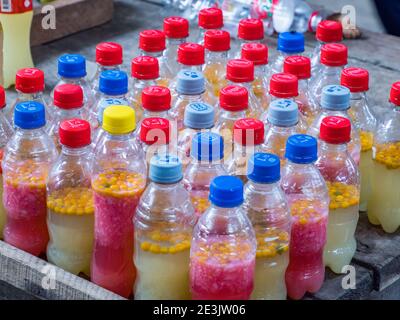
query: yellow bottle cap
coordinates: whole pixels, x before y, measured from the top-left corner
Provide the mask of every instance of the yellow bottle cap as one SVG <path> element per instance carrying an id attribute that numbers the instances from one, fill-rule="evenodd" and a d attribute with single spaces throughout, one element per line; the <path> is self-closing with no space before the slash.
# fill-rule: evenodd
<path id="1" fill-rule="evenodd" d="M 108 107 L 104 110 L 103 117 L 103 121 L 102 128 L 107 132 L 111 134 L 124 134 L 132 132 L 136 129 L 136 125 L 135 112 L 132 108 L 128 106 L 117 105 L 113 105 Z"/>

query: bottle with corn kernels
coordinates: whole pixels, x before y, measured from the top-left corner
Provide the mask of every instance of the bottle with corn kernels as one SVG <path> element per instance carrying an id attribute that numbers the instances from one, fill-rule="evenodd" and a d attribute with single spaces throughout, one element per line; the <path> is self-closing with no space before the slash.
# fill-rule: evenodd
<path id="1" fill-rule="evenodd" d="M 134 220 L 135 232 L 135 249 L 134 260 L 137 270 L 137 276 L 134 291 L 135 300 L 161 300 L 165 299 L 178 300 L 185 300 L 190 299 L 189 282 L 189 266 L 190 246 L 193 228 L 195 221 L 195 213 L 188 193 L 185 189 L 182 182 L 182 168 L 180 160 L 176 157 L 168 155 L 161 155 L 152 157 L 150 165 L 150 183 L 141 197 Z"/>
<path id="2" fill-rule="evenodd" d="M 400 175 L 400 82 L 397 82 L 392 85 L 390 96 L 391 109 L 386 116 L 384 121 L 378 125 L 374 135 L 374 139 L 372 151 L 373 162 L 373 166 L 371 170 L 371 192 L 368 201 L 368 217 L 370 222 L 375 225 L 381 225 L 385 232 L 392 233 L 396 231 L 400 225 L 399 187 Z"/>
<path id="3" fill-rule="evenodd" d="M 323 258 L 324 247 L 326 243 L 329 206 L 329 193 L 324 179 L 315 165 L 317 158 L 317 140 L 313 137 L 306 135 L 299 134 L 289 137 L 286 146 L 286 155 L 287 161 L 282 171 L 281 186 L 286 196 L 290 208 L 292 219 L 291 237 L 289 251 L 289 263 L 285 277 L 288 296 L 292 299 L 301 299 L 306 292 L 315 293 L 320 289 L 324 281 L 325 269 Z"/>
<path id="4" fill-rule="evenodd" d="M 373 135 L 376 129 L 377 121 L 373 114 L 372 114 L 369 102 L 367 98 L 367 92 L 369 88 L 369 74 L 367 70 L 359 68 L 347 68 L 343 70 L 341 77 L 341 84 L 349 89 L 351 93 L 350 103 L 351 107 L 349 113 L 355 127 L 359 132 L 360 136 L 361 150 L 360 162 L 359 166 L 361 176 L 360 211 L 367 212 L 367 203 L 371 186 L 370 185 L 370 176 L 373 164 L 372 155 Z"/>
<path id="5" fill-rule="evenodd" d="M 132 259 L 134 244 L 133 224 L 132 220 L 141 195 L 146 185 L 146 164 L 143 153 L 131 135 L 136 127 L 134 110 L 128 106 L 109 106 L 104 112 L 102 127 L 105 133 L 98 142 L 94 150 L 92 172 L 92 187 L 94 195 L 94 212 L 95 216 L 94 243 L 91 272 L 91 279 L 94 283 L 122 296 L 127 297 L 131 294 L 136 273 Z"/>
<path id="6" fill-rule="evenodd" d="M 94 214 L 93 195 L 91 187 L 91 163 L 89 157 L 90 149 L 90 126 L 87 121 L 79 119 L 70 119 L 62 121 L 59 127 L 60 143 L 62 147 L 61 153 L 50 170 L 47 185 L 47 224 L 49 231 L 50 239 L 47 249 L 47 255 L 48 261 L 74 274 L 84 273 L 89 276 L 92 253 L 94 226 Z"/>
<path id="7" fill-rule="evenodd" d="M 359 216 L 360 184 L 360 176 L 358 167 L 350 155 L 348 151 L 347 145 L 350 141 L 351 124 L 349 120 L 345 118 L 336 116 L 331 116 L 323 119 L 321 123 L 320 134 L 319 156 L 316 165 L 326 182 L 330 196 L 329 217 L 327 232 L 327 241 L 324 251 L 324 262 L 334 273 L 341 273 L 344 266 L 349 265 L 356 250 L 356 241 L 354 236 Z"/>
<path id="8" fill-rule="evenodd" d="M 213 179 L 210 186 L 210 193 L 209 198 L 211 205 L 200 218 L 193 232 L 190 256 L 190 286 L 193 300 L 248 300 L 254 288 L 254 278 L 256 251 L 257 244 L 253 227 L 242 206 L 243 202 L 243 184 L 241 180 L 232 176 L 220 176 Z"/>
<path id="9" fill-rule="evenodd" d="M 7 219 L 4 231 L 4 241 L 35 256 L 45 253 L 49 237 L 46 221 L 47 210 L 46 197 L 46 182 L 49 170 L 57 155 L 56 149 L 52 140 L 46 133 L 45 107 L 40 102 L 28 101 L 17 104 L 14 111 L 14 124 L 16 131 L 6 146 L 2 163 L 3 175 L 3 202 L 7 215 Z"/>
<path id="10" fill-rule="evenodd" d="M 275 155 L 264 153 L 256 153 L 250 158 L 248 168 L 248 181 L 244 188 L 244 208 L 253 225 L 256 235 L 257 245 L 254 290 L 250 299 L 263 300 L 285 300 L 287 294 L 285 280 L 285 274 L 289 261 L 289 248 L 291 219 L 289 207 L 284 194 L 280 186 L 280 159 Z"/>

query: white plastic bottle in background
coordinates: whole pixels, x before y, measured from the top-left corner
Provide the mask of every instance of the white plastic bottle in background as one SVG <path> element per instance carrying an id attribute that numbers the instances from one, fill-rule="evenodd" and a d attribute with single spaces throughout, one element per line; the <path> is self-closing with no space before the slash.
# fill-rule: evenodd
<path id="1" fill-rule="evenodd" d="M 216 7 L 212 7 L 210 8 L 206 8 L 199 11 L 198 18 L 199 35 L 198 36 L 197 43 L 204 45 L 204 36 L 207 30 L 218 30 L 224 27 L 222 10 Z"/>
<path id="2" fill-rule="evenodd" d="M 292 56 L 296 56 L 301 55 L 304 51 L 305 41 L 303 33 L 291 32 L 287 32 L 279 34 L 278 39 L 278 47 L 277 45 L 278 54 L 274 62 L 271 67 L 271 73 L 279 73 L 283 72 L 284 61 L 287 57 Z"/>

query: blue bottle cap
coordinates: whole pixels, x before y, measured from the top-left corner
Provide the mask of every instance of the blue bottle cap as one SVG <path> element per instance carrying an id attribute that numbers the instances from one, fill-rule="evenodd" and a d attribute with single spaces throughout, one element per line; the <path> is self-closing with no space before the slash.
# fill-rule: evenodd
<path id="1" fill-rule="evenodd" d="M 321 107 L 325 109 L 334 110 L 347 110 L 350 106 L 350 99 L 351 95 L 350 90 L 346 87 L 339 85 L 329 85 L 324 87 L 322 91 L 321 102 Z"/>
<path id="2" fill-rule="evenodd" d="M 300 164 L 306 164 L 314 162 L 317 160 L 317 140 L 313 137 L 308 135 L 300 134 L 296 134 L 298 135 L 293 135 L 288 138 L 286 145 L 286 152 L 285 157 L 292 162 Z"/>
<path id="3" fill-rule="evenodd" d="M 243 182 L 239 178 L 232 176 L 218 176 L 211 181 L 210 188 L 209 199 L 211 203 L 219 207 L 226 208 L 231 208 L 239 206 L 243 203 Z"/>
<path id="4" fill-rule="evenodd" d="M 177 78 L 177 82 L 176 89 L 179 94 L 192 95 L 197 95 L 202 94 L 205 90 L 205 80 L 202 73 L 198 71 L 188 70 L 181 70 L 178 74 Z"/>
<path id="5" fill-rule="evenodd" d="M 194 102 L 187 105 L 185 109 L 184 118 L 184 126 L 188 128 L 197 129 L 205 129 L 212 128 L 214 125 L 215 109 L 211 106 L 205 103 L 199 102 Z"/>
<path id="6" fill-rule="evenodd" d="M 34 129 L 39 128 L 45 126 L 46 122 L 45 115 L 45 109 L 44 105 L 38 102 L 32 101 L 27 101 L 19 103 L 15 106 L 14 113 L 14 122 L 15 126 L 24 129 Z"/>
<path id="7" fill-rule="evenodd" d="M 153 156 L 150 162 L 150 166 L 149 175 L 150 180 L 157 183 L 166 184 L 170 184 L 178 182 L 182 179 L 182 165 L 181 161 L 177 157 L 166 154 L 164 155 L 159 155 Z"/>
<path id="8" fill-rule="evenodd" d="M 280 180 L 280 160 L 278 156 L 272 154 L 266 153 L 255 153 L 249 160 L 247 177 L 251 180 L 258 183 L 272 183 L 276 182 Z"/>
<path id="9" fill-rule="evenodd" d="M 192 157 L 200 161 L 215 161 L 223 159 L 224 155 L 224 149 L 223 138 L 219 134 L 207 132 L 201 132 L 203 133 L 198 133 L 192 138 L 191 155 Z"/>
<path id="10" fill-rule="evenodd" d="M 298 122 L 299 115 L 298 104 L 292 100 L 284 99 L 278 99 L 271 102 L 268 111 L 267 118 L 270 123 L 277 126 L 282 126 L 286 127 L 293 126 Z"/>
<path id="11" fill-rule="evenodd" d="M 305 48 L 305 39 L 303 34 L 302 33 L 292 32 L 283 32 L 285 33 L 280 33 L 278 39 L 278 50 L 283 52 L 286 53 L 300 53 L 304 52 Z"/>
<path id="12" fill-rule="evenodd" d="M 114 96 L 126 94 L 128 91 L 128 78 L 127 73 L 123 71 L 112 70 L 109 70 L 101 72 L 99 82 L 99 91 L 107 95 L 111 95 Z"/>
<path id="13" fill-rule="evenodd" d="M 61 77 L 70 78 L 80 78 L 85 77 L 87 73 L 86 70 L 86 61 L 85 57 L 79 54 L 65 54 L 60 56 L 58 60 L 58 73 Z"/>

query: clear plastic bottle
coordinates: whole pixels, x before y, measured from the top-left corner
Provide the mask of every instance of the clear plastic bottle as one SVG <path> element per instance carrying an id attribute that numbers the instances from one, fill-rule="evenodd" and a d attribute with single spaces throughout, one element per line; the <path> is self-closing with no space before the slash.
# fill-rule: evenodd
<path id="1" fill-rule="evenodd" d="M 320 67 L 320 59 L 321 49 L 324 44 L 329 43 L 338 43 L 342 42 L 343 38 L 343 28 L 341 23 L 337 21 L 329 20 L 323 20 L 317 25 L 316 36 L 317 44 L 311 56 L 312 70 L 312 74 L 316 75 Z"/>
<path id="2" fill-rule="evenodd" d="M 139 47 L 142 56 L 151 56 L 157 58 L 159 65 L 159 70 L 160 78 L 157 80 L 157 84 L 168 87 L 170 83 L 173 78 L 173 74 L 168 65 L 166 57 L 164 53 L 166 49 L 166 36 L 163 31 L 157 30 L 145 30 L 140 32 L 139 37 Z"/>
<path id="3" fill-rule="evenodd" d="M 318 72 L 313 79 L 310 85 L 310 91 L 313 98 L 319 105 L 321 102 L 322 91 L 325 86 L 332 85 L 339 85 L 340 83 L 341 72 L 347 64 L 348 54 L 348 50 L 346 46 L 342 44 L 330 43 L 331 44 L 326 44 L 321 47 L 320 61 L 321 65 Z"/>
<path id="4" fill-rule="evenodd" d="M 60 123 L 60 142 L 62 146 L 62 151 L 50 170 L 47 185 L 47 224 L 50 236 L 50 240 L 47 249 L 47 255 L 48 261 L 74 274 L 84 273 L 89 276 L 92 253 L 94 226 L 94 216 L 93 193 L 91 187 L 91 161 L 89 155 L 91 151 L 90 126 L 87 121 L 79 119 L 70 119 Z"/>
<path id="5" fill-rule="evenodd" d="M 211 182 L 215 177 L 228 174 L 223 164 L 223 160 L 224 156 L 223 151 L 223 140 L 221 136 L 215 133 L 207 132 L 200 132 L 193 136 L 192 143 L 191 154 L 192 160 L 184 172 L 183 182 L 186 189 L 189 193 L 197 218 L 198 218 L 207 210 L 210 205 L 208 198 L 210 189 Z"/>
<path id="6" fill-rule="evenodd" d="M 3 175 L 3 202 L 7 217 L 4 233 L 4 241 L 35 256 L 45 252 L 49 237 L 46 221 L 47 208 L 46 201 L 46 181 L 50 167 L 57 155 L 53 140 L 45 133 L 45 107 L 37 101 L 27 101 L 16 104 L 14 112 L 14 124 L 16 131 L 6 146 L 2 163 Z"/>
<path id="7" fill-rule="evenodd" d="M 281 186 L 285 194 L 290 207 L 292 219 L 291 237 L 289 251 L 289 265 L 285 274 L 288 296 L 292 299 L 300 299 L 308 292 L 315 293 L 320 289 L 324 281 L 325 271 L 323 256 L 324 247 L 326 243 L 329 206 L 329 193 L 324 179 L 314 164 L 317 159 L 317 140 L 311 136 L 299 134 L 291 136 L 287 141 L 286 150 L 287 163 L 283 168 L 281 182 Z"/>
<path id="8" fill-rule="evenodd" d="M 157 85 L 157 80 L 159 77 L 159 64 L 157 59 L 153 57 L 147 56 L 140 56 L 133 59 L 131 63 L 131 76 L 130 91 L 128 95 L 129 103 L 131 105 L 134 107 L 136 116 L 136 121 L 140 121 L 143 117 L 142 103 L 141 99 L 143 90 L 148 87 Z"/>
<path id="9" fill-rule="evenodd" d="M 360 163 L 360 157 L 361 147 L 359 131 L 355 127 L 349 114 L 351 105 L 350 104 L 350 90 L 344 86 L 338 85 L 329 85 L 323 88 L 321 100 L 321 105 L 322 109 L 315 118 L 313 122 L 309 127 L 307 134 L 317 138 L 319 137 L 319 133 L 322 120 L 326 117 L 331 116 L 340 116 L 349 119 L 351 123 L 351 142 L 348 144 L 349 152 L 357 165 Z"/>
<path id="10" fill-rule="evenodd" d="M 134 246 L 133 217 L 141 195 L 146 187 L 146 165 L 142 151 L 131 136 L 136 126 L 134 110 L 128 106 L 111 106 L 104 111 L 102 127 L 106 134 L 102 136 L 94 151 L 93 158 L 92 187 L 94 194 L 95 221 L 94 238 L 94 245 L 91 269 L 91 279 L 94 283 L 122 296 L 127 297 L 131 294 L 136 273 L 132 258 Z"/>
<path id="11" fill-rule="evenodd" d="M 259 43 L 247 43 L 242 46 L 241 54 L 241 58 L 249 61 L 253 62 L 254 66 L 254 73 L 255 79 L 253 83 L 252 89 L 260 104 L 263 110 L 267 109 L 270 101 L 269 100 L 268 90 L 269 86 L 270 70 L 268 64 L 268 48 L 266 45 Z"/>
<path id="12" fill-rule="evenodd" d="M 226 78 L 228 81 L 228 85 L 240 86 L 244 87 L 248 91 L 249 99 L 249 106 L 247 112 L 247 116 L 254 118 L 259 118 L 263 111 L 261 103 L 254 93 L 253 87 L 255 84 L 254 64 L 250 61 L 242 59 L 234 59 L 228 61 L 226 72 Z"/>
<path id="13" fill-rule="evenodd" d="M 243 208 L 243 184 L 240 179 L 232 176 L 218 176 L 211 182 L 209 199 L 212 204 L 200 218 L 194 229 L 190 255 L 190 283 L 192 298 L 196 300 L 245 300 L 249 299 L 254 287 L 254 278 L 256 249 L 257 245 L 254 231 L 250 221 Z"/>
<path id="14" fill-rule="evenodd" d="M 264 41 L 264 25 L 261 19 L 249 18 L 244 18 L 239 21 L 237 35 L 238 39 L 239 47 L 232 51 L 233 57 L 239 58 L 241 54 L 241 50 L 242 46 L 246 43 L 259 43 Z"/>
<path id="15" fill-rule="evenodd" d="M 61 84 L 54 89 L 53 108 L 54 111 L 52 120 L 46 128 L 47 134 L 52 138 L 58 152 L 61 152 L 61 145 L 59 139 L 59 128 L 62 121 L 75 118 L 82 119 L 87 119 L 86 111 L 84 107 L 84 101 L 83 92 L 82 88 L 78 85 L 70 84 Z"/>
<path id="16" fill-rule="evenodd" d="M 199 11 L 198 17 L 198 21 L 199 33 L 196 42 L 200 44 L 204 45 L 204 40 L 206 31 L 211 30 L 218 30 L 222 29 L 224 25 L 223 18 L 223 13 L 221 9 L 216 7 L 211 7 L 209 8 L 205 8 Z"/>
<path id="17" fill-rule="evenodd" d="M 179 44 L 186 43 L 189 36 L 189 24 L 188 20 L 181 17 L 175 16 L 164 18 L 163 26 L 163 30 L 166 36 L 166 45 L 165 56 L 167 60 L 167 64 L 173 76 L 180 70 L 177 60 L 177 55 Z"/>
<path id="18" fill-rule="evenodd" d="M 204 76 L 208 82 L 211 86 L 215 97 L 219 97 L 220 90 L 226 85 L 226 67 L 228 59 L 228 55 L 230 50 L 230 35 L 227 31 L 221 30 L 209 30 L 205 32 L 204 40 L 204 44 L 206 51 L 206 63 L 204 67 Z"/>
<path id="19" fill-rule="evenodd" d="M 157 300 L 161 299 L 182 300 L 190 299 L 189 282 L 189 268 L 190 246 L 193 228 L 195 221 L 195 213 L 189 195 L 182 182 L 182 168 L 179 158 L 168 155 L 152 157 L 150 167 L 150 183 L 141 197 L 135 216 L 135 249 L 134 262 L 137 268 L 137 279 L 134 290 L 135 300 Z"/>
<path id="20" fill-rule="evenodd" d="M 304 56 L 292 56 L 286 58 L 284 62 L 284 72 L 294 75 L 298 78 L 298 95 L 295 99 L 295 102 L 298 104 L 300 113 L 302 114 L 304 120 L 307 127 L 312 123 L 319 110 L 318 104 L 313 98 L 310 92 L 311 66 L 311 62 L 309 58 Z"/>
<path id="21" fill-rule="evenodd" d="M 244 203 L 243 207 L 251 221 L 256 235 L 257 245 L 254 288 L 251 299 L 266 300 L 285 300 L 287 294 L 285 280 L 285 274 L 289 261 L 289 247 L 291 223 L 290 209 L 280 185 L 280 160 L 276 155 L 265 153 L 256 153 L 250 158 L 248 168 L 248 181 L 244 188 Z"/>
<path id="22" fill-rule="evenodd" d="M 264 142 L 264 125 L 262 121 L 251 118 L 241 118 L 243 119 L 236 120 L 234 124 L 233 135 L 233 152 L 229 158 L 225 158 L 225 165 L 229 174 L 237 176 L 245 183 L 247 182 L 247 174 L 248 164 L 250 157 L 261 150 L 261 146 Z"/>
<path id="23" fill-rule="evenodd" d="M 369 75 L 368 71 L 364 69 L 351 67 L 343 70 L 341 77 L 341 84 L 349 89 L 351 93 L 350 103 L 351 107 L 349 113 L 355 127 L 360 133 L 361 153 L 359 167 L 361 176 L 360 211 L 367 212 L 367 203 L 371 186 L 370 183 L 370 175 L 373 168 L 372 151 L 373 139 L 377 124 L 377 120 L 372 113 L 368 98 L 367 97 L 367 92 L 369 89 Z"/>
<path id="24" fill-rule="evenodd" d="M 360 176 L 358 167 L 348 152 L 347 144 L 350 140 L 351 124 L 349 120 L 345 118 L 336 116 L 330 116 L 323 119 L 321 123 L 320 134 L 320 143 L 318 159 L 316 165 L 326 182 L 329 192 L 330 199 L 329 214 L 327 233 L 327 241 L 324 252 L 324 262 L 334 273 L 342 273 L 342 268 L 350 263 L 353 257 L 357 247 L 356 240 L 354 236 L 359 216 L 360 184 Z"/>
<path id="25" fill-rule="evenodd" d="M 195 102 L 187 105 L 185 109 L 184 118 L 184 125 L 185 129 L 180 132 L 178 139 L 177 151 L 183 167 L 184 169 L 191 161 L 191 154 L 192 140 L 194 136 L 198 133 L 203 132 L 210 132 L 214 126 L 215 118 L 215 109 L 211 106 L 207 104 L 199 102 Z"/>
<path id="26" fill-rule="evenodd" d="M 375 225 L 381 225 L 384 231 L 388 233 L 393 233 L 400 227 L 399 189 L 400 173 L 400 90 L 400 82 L 396 82 L 392 86 L 390 94 L 390 110 L 383 121 L 379 123 L 374 134 L 374 139 L 372 152 L 373 160 L 373 166 L 371 170 L 371 190 L 368 202 L 368 218 L 371 223 Z"/>
<path id="27" fill-rule="evenodd" d="M 299 113 L 298 106 L 294 101 L 285 99 L 279 99 L 273 101 L 268 109 L 265 135 L 265 141 L 260 148 L 261 152 L 274 154 L 279 157 L 282 165 L 286 163 L 285 155 L 287 139 L 291 136 L 300 133 L 299 120 Z"/>
<path id="28" fill-rule="evenodd" d="M 170 90 L 166 87 L 158 86 L 150 86 L 143 89 L 141 97 L 143 113 L 143 119 L 146 118 L 155 117 L 164 118 L 168 119 L 168 113 L 171 108 L 171 94 Z"/>
<path id="29" fill-rule="evenodd" d="M 280 34 L 279 33 L 278 42 L 278 47 L 277 45 L 278 54 L 276 57 L 274 62 L 271 67 L 271 73 L 275 74 L 283 72 L 284 61 L 287 57 L 300 55 L 304 52 L 305 40 L 303 33 L 291 32 L 285 32 Z"/>

